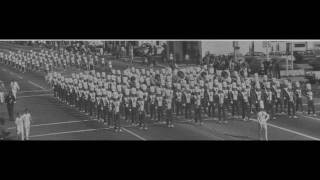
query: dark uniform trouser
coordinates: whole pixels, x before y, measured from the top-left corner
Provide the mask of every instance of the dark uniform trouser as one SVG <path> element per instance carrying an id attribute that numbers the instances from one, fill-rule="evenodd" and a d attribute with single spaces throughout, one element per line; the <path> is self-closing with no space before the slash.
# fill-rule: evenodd
<path id="1" fill-rule="evenodd" d="M 287 99 L 283 99 L 283 106 L 284 110 L 288 108 L 288 100 Z"/>
<path id="2" fill-rule="evenodd" d="M 288 114 L 290 117 L 291 113 L 293 115 L 295 115 L 295 111 L 294 102 L 292 101 L 288 101 L 287 108 Z"/>
<path id="3" fill-rule="evenodd" d="M 302 98 L 297 98 L 296 103 L 296 111 L 300 111 L 298 110 L 301 109 L 299 110 L 303 112 L 304 111 L 302 103 Z"/>
<path id="4" fill-rule="evenodd" d="M 141 127 L 145 127 L 146 123 L 145 125 L 145 113 L 143 111 L 139 111 L 139 126 Z"/>
<path id="5" fill-rule="evenodd" d="M 154 104 L 150 104 L 150 112 L 151 120 L 154 120 L 156 118 L 156 114 L 155 105 Z"/>
<path id="6" fill-rule="evenodd" d="M 190 118 L 191 116 L 191 103 L 186 103 L 185 108 L 185 118 Z"/>
<path id="7" fill-rule="evenodd" d="M 150 105 L 148 101 L 146 101 L 144 105 L 144 108 L 146 112 L 146 114 L 150 114 Z"/>
<path id="8" fill-rule="evenodd" d="M 97 116 L 98 120 L 102 118 L 103 116 L 102 111 L 103 113 L 102 106 L 103 105 L 98 105 L 97 108 Z"/>
<path id="9" fill-rule="evenodd" d="M 162 105 L 161 107 L 157 107 L 157 121 L 160 122 L 163 116 L 163 112 Z"/>
<path id="10" fill-rule="evenodd" d="M 107 123 L 109 127 L 110 126 L 112 122 L 114 117 L 113 116 L 113 112 L 110 108 L 108 111 L 108 118 L 107 116 L 108 121 Z"/>
<path id="11" fill-rule="evenodd" d="M 272 120 L 274 115 L 274 107 L 273 109 L 274 102 L 266 102 L 267 112 L 270 116 L 270 120 Z"/>
<path id="12" fill-rule="evenodd" d="M 242 102 L 242 117 L 243 119 L 247 116 L 249 120 L 250 116 L 250 112 L 251 114 L 249 102 Z"/>
<path id="13" fill-rule="evenodd" d="M 167 109 L 166 112 L 166 117 L 167 115 L 166 121 L 167 125 L 173 124 L 172 123 L 172 109 Z"/>
<path id="14" fill-rule="evenodd" d="M 308 114 L 309 116 L 311 109 L 313 113 L 314 114 L 315 114 L 315 110 L 314 101 L 312 100 L 308 100 Z"/>
<path id="15" fill-rule="evenodd" d="M 181 102 L 177 101 L 176 102 L 176 109 L 175 107 L 176 111 L 176 115 L 181 115 L 179 114 L 183 115 L 182 105 Z"/>
<path id="16" fill-rule="evenodd" d="M 250 114 L 252 110 L 252 100 L 249 96 L 248 101 L 249 108 L 248 106 L 249 109 Z"/>
<path id="17" fill-rule="evenodd" d="M 219 104 L 218 107 L 218 115 L 219 121 L 224 120 L 225 120 L 226 116 L 225 111 L 226 107 L 225 104 Z"/>
<path id="18" fill-rule="evenodd" d="M 129 119 L 130 113 L 130 108 L 125 106 L 124 111 L 125 109 L 125 120 L 127 121 Z"/>
<path id="19" fill-rule="evenodd" d="M 209 102 L 208 111 L 208 116 L 210 117 L 214 117 L 215 111 L 215 107 L 214 102 Z"/>
<path id="20" fill-rule="evenodd" d="M 107 115 L 108 111 L 107 110 L 107 106 L 103 106 L 102 116 L 104 124 L 105 123 L 107 122 Z"/>
<path id="21" fill-rule="evenodd" d="M 136 123 L 137 109 L 136 107 L 132 107 L 131 112 L 131 123 Z"/>
<path id="22" fill-rule="evenodd" d="M 207 107 L 208 109 L 208 102 L 206 100 L 202 99 L 201 101 L 201 105 L 203 108 L 205 114 L 209 113 L 208 112 Z"/>
<path id="23" fill-rule="evenodd" d="M 277 98 L 275 102 L 276 112 L 277 114 L 279 111 L 282 112 L 283 112 L 283 103 L 282 99 L 278 98 Z M 280 106 L 280 109 L 279 108 Z"/>
<path id="24" fill-rule="evenodd" d="M 85 107 L 85 112 L 88 113 L 89 112 L 90 102 L 91 102 L 88 98 L 87 101 L 86 99 L 84 103 Z"/>
<path id="25" fill-rule="evenodd" d="M 256 113 L 260 112 L 260 105 L 259 100 L 256 104 L 255 102 L 255 107 Z"/>
<path id="26" fill-rule="evenodd" d="M 232 107 L 232 117 L 233 115 L 234 117 L 235 113 L 237 114 L 235 115 L 239 115 L 239 105 L 238 101 L 233 100 Z"/>
<path id="27" fill-rule="evenodd" d="M 12 102 L 11 104 L 7 104 L 7 108 L 9 119 L 9 121 L 14 121 L 14 105 Z"/>
<path id="28" fill-rule="evenodd" d="M 196 124 L 198 121 L 201 122 L 202 122 L 201 111 L 201 106 L 197 106 L 196 108 L 195 106 L 195 118 L 194 116 L 195 119 Z"/>
<path id="29" fill-rule="evenodd" d="M 121 113 L 117 112 L 112 113 L 115 115 L 113 115 L 114 117 L 114 128 L 116 129 L 120 129 L 121 128 L 120 125 L 120 114 Z"/>

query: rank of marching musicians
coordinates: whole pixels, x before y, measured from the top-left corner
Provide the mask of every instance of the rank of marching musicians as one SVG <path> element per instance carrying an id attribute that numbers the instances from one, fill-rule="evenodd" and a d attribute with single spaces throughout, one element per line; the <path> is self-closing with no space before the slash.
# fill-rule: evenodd
<path id="1" fill-rule="evenodd" d="M 92 58 L 88 64 L 87 70 L 64 77 L 61 73 L 51 71 L 56 67 L 81 66 L 81 63 L 60 63 L 68 62 L 56 56 L 52 57 L 52 52 L 44 51 L 38 53 L 31 51 L 26 53 L 21 51 L 15 52 L 10 51 L 8 54 L 0 53 L 1 62 L 14 66 L 22 70 L 35 71 L 42 67 L 48 72 L 47 79 L 54 89 L 54 94 L 60 101 L 75 107 L 80 111 L 84 112 L 108 126 L 113 126 L 116 131 L 121 131 L 122 118 L 146 131 L 148 119 L 157 123 L 164 123 L 169 127 L 173 127 L 173 120 L 177 117 L 184 119 L 193 119 L 195 123 L 202 124 L 204 117 L 217 117 L 219 123 L 227 123 L 229 118 L 240 118 L 246 122 L 254 114 L 258 113 L 262 105 L 270 115 L 270 119 L 276 119 L 277 114 L 286 112 L 290 118 L 296 118 L 296 111 L 304 112 L 303 103 L 307 102 L 307 113 L 315 115 L 314 99 L 310 83 L 302 87 L 299 82 L 293 82 L 286 79 L 282 80 L 265 76 L 259 77 L 257 73 L 250 78 L 247 73 L 241 73 L 234 71 L 225 70 L 221 72 L 207 65 L 175 69 L 168 68 L 157 70 L 150 68 L 137 69 L 133 67 L 121 71 L 113 69 L 110 61 L 109 66 L 110 72 L 95 72 Z M 41 59 L 44 61 L 28 64 L 31 59 Z M 71 57 L 83 56 L 83 55 L 68 53 Z M 100 61 L 104 66 L 104 58 Z"/>

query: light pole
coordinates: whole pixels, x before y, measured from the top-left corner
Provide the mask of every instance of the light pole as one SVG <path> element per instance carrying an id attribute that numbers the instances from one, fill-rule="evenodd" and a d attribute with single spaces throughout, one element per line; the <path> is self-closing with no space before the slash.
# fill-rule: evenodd
<path id="1" fill-rule="evenodd" d="M 293 40 L 292 42 L 292 46 L 291 50 L 292 48 L 291 53 L 291 59 L 292 71 L 293 69 L 293 49 L 294 45 L 293 44 Z"/>

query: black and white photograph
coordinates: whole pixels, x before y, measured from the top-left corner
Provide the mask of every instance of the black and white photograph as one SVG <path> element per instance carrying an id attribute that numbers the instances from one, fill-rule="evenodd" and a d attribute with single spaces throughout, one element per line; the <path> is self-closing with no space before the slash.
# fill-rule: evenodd
<path id="1" fill-rule="evenodd" d="M 152 141 L 316 141 L 320 140 L 320 41 L 314 40 L 269 39 L 261 40 L 250 39 L 246 40 L 233 40 L 195 39 L 185 40 L 161 39 L 121 40 L 117 39 L 87 40 L 69 40 L 31 39 L 29 40 L 0 40 L 0 137 L 2 141 Z"/>

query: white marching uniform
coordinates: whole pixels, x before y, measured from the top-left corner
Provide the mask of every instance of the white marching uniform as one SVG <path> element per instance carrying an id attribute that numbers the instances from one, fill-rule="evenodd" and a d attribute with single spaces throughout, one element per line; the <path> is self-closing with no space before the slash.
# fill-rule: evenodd
<path id="1" fill-rule="evenodd" d="M 24 134 L 25 134 L 24 132 L 24 128 L 23 121 L 22 117 L 16 117 L 15 124 L 16 124 L 17 132 L 17 136 L 18 134 L 21 138 L 21 140 L 24 140 L 25 139 Z"/>
<path id="2" fill-rule="evenodd" d="M 258 121 L 261 126 L 267 126 L 267 122 L 269 118 L 269 114 L 264 111 L 260 111 L 257 115 Z"/>
<path id="3" fill-rule="evenodd" d="M 17 82 L 11 82 L 11 84 L 10 84 L 13 94 L 14 97 L 16 98 L 17 91 L 21 90 L 20 89 L 20 88 Z"/>
<path id="4" fill-rule="evenodd" d="M 4 103 L 4 92 L 1 92 L 0 90 L 0 103 Z"/>
<path id="5" fill-rule="evenodd" d="M 30 113 L 26 113 L 25 115 L 24 113 L 22 120 L 23 120 L 23 124 L 25 131 L 25 136 L 26 140 L 29 140 L 30 129 L 31 121 L 31 115 Z"/>

